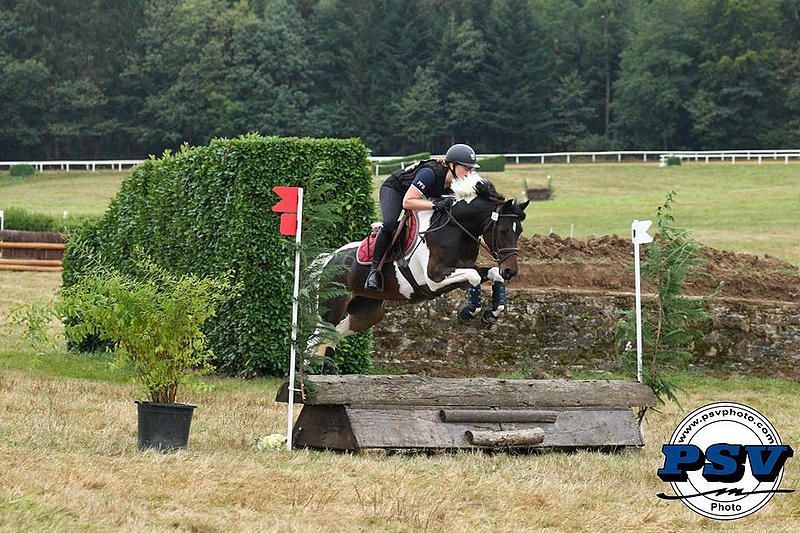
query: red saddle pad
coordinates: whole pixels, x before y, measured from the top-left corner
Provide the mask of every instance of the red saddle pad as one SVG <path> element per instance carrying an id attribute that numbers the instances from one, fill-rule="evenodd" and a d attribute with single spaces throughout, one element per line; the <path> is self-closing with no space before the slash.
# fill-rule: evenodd
<path id="1" fill-rule="evenodd" d="M 401 234 L 398 238 L 398 241 L 402 240 L 402 249 L 399 247 L 397 242 L 387 251 L 386 262 L 394 261 L 408 254 L 413 246 L 416 239 L 418 222 L 416 215 L 412 212 L 406 212 L 407 214 L 401 220 L 401 224 L 400 228 Z M 358 262 L 365 264 L 371 263 L 372 259 L 377 230 L 373 230 L 368 237 L 360 242 L 357 252 L 357 258 Z"/>

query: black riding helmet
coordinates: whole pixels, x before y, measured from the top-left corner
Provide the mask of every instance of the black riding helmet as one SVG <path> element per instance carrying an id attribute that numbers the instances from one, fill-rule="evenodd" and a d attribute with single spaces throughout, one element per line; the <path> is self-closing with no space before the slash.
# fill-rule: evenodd
<path id="1" fill-rule="evenodd" d="M 445 162 L 450 163 L 457 163 L 466 167 L 473 168 L 480 168 L 476 161 L 476 153 L 471 147 L 465 144 L 453 144 L 447 151 L 445 157 Z"/>

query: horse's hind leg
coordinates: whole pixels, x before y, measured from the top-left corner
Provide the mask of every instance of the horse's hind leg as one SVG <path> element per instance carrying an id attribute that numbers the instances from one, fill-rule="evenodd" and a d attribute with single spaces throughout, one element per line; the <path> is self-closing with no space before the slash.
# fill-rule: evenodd
<path id="1" fill-rule="evenodd" d="M 358 296 L 351 299 L 344 297 L 334 299 L 324 302 L 325 311 L 323 320 L 335 326 L 336 331 L 344 338 L 366 330 L 381 321 L 385 314 L 384 300 L 359 297 Z M 320 354 L 326 349 L 329 345 L 321 346 Z"/>
<path id="2" fill-rule="evenodd" d="M 381 320 L 385 313 L 383 300 L 357 297 L 349 301 L 342 299 L 340 307 L 330 308 L 324 319 L 330 321 L 337 320 L 336 329 L 339 334 L 345 337 L 364 331 Z M 338 370 L 336 365 L 337 353 L 336 347 L 331 345 L 320 346 L 318 355 L 323 357 L 322 374 L 337 374 Z"/>
<path id="3" fill-rule="evenodd" d="M 347 312 L 347 306 L 350 300 L 348 296 L 342 296 L 321 302 L 320 306 L 325 310 L 321 318 L 327 323 L 333 325 L 340 334 L 339 325 L 344 322 L 344 319 Z M 330 343 L 322 343 L 316 350 L 316 356 L 327 358 L 335 350 L 335 346 Z"/>
<path id="4" fill-rule="evenodd" d="M 347 307 L 348 316 L 346 317 L 344 322 L 337 326 L 337 330 L 344 336 L 347 336 L 364 331 L 381 321 L 385 314 L 385 301 L 377 299 L 367 298 L 357 296 L 351 300 Z"/>

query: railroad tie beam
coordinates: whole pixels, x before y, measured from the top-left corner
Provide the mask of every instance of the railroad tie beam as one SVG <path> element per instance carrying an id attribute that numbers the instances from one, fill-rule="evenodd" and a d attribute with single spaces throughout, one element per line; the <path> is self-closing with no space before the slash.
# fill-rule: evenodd
<path id="1" fill-rule="evenodd" d="M 295 402 L 304 405 L 293 429 L 293 443 L 299 447 L 346 450 L 383 449 L 451 449 L 474 448 L 482 449 L 603 448 L 640 447 L 645 444 L 635 409 L 655 406 L 656 398 L 650 388 L 638 382 L 593 380 L 510 380 L 484 378 L 436 378 L 413 375 L 356 375 L 330 376 L 311 375 L 304 378 L 303 392 L 295 392 Z M 277 392 L 276 401 L 288 403 L 288 382 Z"/>

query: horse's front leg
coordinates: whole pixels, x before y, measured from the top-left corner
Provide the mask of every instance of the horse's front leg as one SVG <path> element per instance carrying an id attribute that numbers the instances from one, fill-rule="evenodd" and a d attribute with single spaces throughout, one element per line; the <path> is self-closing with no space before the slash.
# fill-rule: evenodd
<path id="1" fill-rule="evenodd" d="M 492 309 L 488 309 L 484 312 L 483 317 L 484 322 L 493 323 L 504 309 L 505 305 L 505 284 L 498 267 L 489 268 L 483 267 L 477 270 L 481 278 L 481 282 L 490 280 L 493 281 Z M 467 304 L 459 310 L 458 317 L 463 322 L 469 321 L 476 316 L 482 309 L 481 289 L 479 284 L 470 286 L 467 292 Z"/>
<path id="2" fill-rule="evenodd" d="M 495 323 L 505 308 L 506 298 L 505 282 L 502 280 L 493 282 L 492 289 L 492 308 L 485 311 L 482 317 L 483 322 L 489 324 Z"/>

